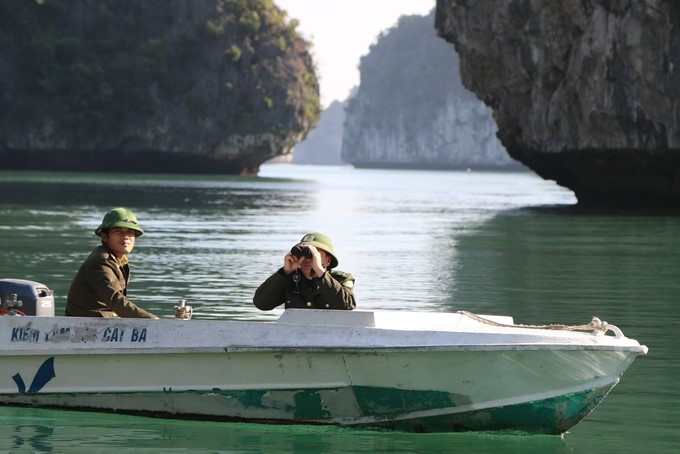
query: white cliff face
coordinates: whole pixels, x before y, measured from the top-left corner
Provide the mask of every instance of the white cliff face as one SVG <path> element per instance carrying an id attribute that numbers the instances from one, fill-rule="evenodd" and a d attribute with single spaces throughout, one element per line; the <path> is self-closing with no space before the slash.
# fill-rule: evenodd
<path id="1" fill-rule="evenodd" d="M 518 164 L 508 154 L 496 136 L 497 129 L 491 115 L 491 110 L 480 101 L 470 96 L 459 97 L 452 93 L 447 93 L 445 104 L 430 127 L 419 136 L 419 153 L 427 157 L 431 150 L 435 151 L 435 156 L 442 162 L 449 161 L 456 165 L 472 167 L 508 167 Z"/>
<path id="2" fill-rule="evenodd" d="M 452 47 L 436 36 L 433 26 L 434 15 L 425 17 L 415 16 L 402 18 L 397 26 L 381 37 L 361 61 L 361 84 L 355 96 L 349 101 L 343 138 L 342 159 L 357 166 L 433 168 L 521 168 L 520 164 L 512 159 L 496 137 L 496 126 L 491 114 L 491 110 L 461 85 L 456 52 Z"/>
<path id="3" fill-rule="evenodd" d="M 496 136 L 497 128 L 491 116 L 491 110 L 480 101 L 467 96 L 461 99 L 452 93 L 447 93 L 443 103 L 435 112 L 429 112 L 430 120 L 416 127 L 403 111 L 393 112 L 389 119 L 384 118 L 380 125 L 372 125 L 366 119 L 365 114 L 356 114 L 357 110 L 370 111 L 370 105 L 361 106 L 363 100 L 357 100 L 352 113 L 346 120 L 345 133 L 343 144 L 343 159 L 358 165 L 379 164 L 412 164 L 416 167 L 432 167 L 441 166 L 451 168 L 483 167 L 517 167 L 518 163 L 509 156 Z"/>

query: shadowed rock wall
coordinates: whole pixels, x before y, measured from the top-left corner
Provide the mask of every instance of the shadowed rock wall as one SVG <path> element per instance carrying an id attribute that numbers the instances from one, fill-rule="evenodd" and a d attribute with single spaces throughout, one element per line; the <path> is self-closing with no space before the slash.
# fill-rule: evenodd
<path id="1" fill-rule="evenodd" d="M 500 140 L 511 155 L 541 175 L 573 190 L 581 204 L 602 205 L 649 205 L 680 206 L 680 3 L 667 0 L 492 0 L 472 2 L 467 0 L 438 0 L 435 20 L 438 34 L 454 44 L 459 55 L 462 83 L 493 109 Z"/>

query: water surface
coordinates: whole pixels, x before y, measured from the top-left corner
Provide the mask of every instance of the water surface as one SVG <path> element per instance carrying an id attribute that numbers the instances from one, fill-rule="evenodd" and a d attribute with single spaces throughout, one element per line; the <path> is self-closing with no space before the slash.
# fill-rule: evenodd
<path id="1" fill-rule="evenodd" d="M 649 356 L 638 358 L 600 407 L 563 438 L 501 434 L 406 434 L 317 427 L 175 421 L 117 415 L 0 407 L 0 450 L 19 452 L 333 452 L 478 452 L 569 453 L 592 452 L 674 452 L 679 444 L 680 355 L 675 334 L 680 320 L 676 307 L 680 294 L 680 217 L 661 213 L 594 212 L 578 209 L 572 192 L 528 173 L 373 170 L 344 167 L 267 165 L 253 178 L 180 175 L 125 175 L 24 172 L 0 172 L 0 276 L 39 280 L 56 291 L 58 313 L 63 312 L 68 286 L 80 263 L 99 241 L 93 232 L 106 210 L 119 205 L 134 210 L 145 230 L 130 258 L 133 269 L 130 298 L 159 315 L 168 315 L 181 297 L 194 307 L 195 318 L 274 320 L 282 311 L 260 312 L 252 306 L 252 295 L 256 287 L 281 265 L 283 254 L 307 232 L 321 231 L 332 237 L 341 268 L 355 275 L 358 307 L 364 309 L 493 313 L 514 316 L 516 322 L 585 324 L 595 315 L 615 325 L 650 348 Z"/>

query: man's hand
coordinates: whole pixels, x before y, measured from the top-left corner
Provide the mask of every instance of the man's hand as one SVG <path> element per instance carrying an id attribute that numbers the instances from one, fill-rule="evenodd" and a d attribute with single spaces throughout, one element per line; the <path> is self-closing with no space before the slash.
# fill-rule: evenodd
<path id="1" fill-rule="evenodd" d="M 296 257 L 289 252 L 284 257 L 284 262 L 283 267 L 285 274 L 289 274 L 293 272 L 299 268 L 304 260 L 304 257 Z"/>

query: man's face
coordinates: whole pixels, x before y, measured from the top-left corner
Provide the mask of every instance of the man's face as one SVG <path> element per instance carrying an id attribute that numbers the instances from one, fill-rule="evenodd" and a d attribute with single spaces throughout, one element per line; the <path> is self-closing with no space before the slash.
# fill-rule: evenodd
<path id="1" fill-rule="evenodd" d="M 311 276 L 311 271 L 313 267 L 313 258 L 304 258 L 300 267 L 300 268 L 307 277 Z M 326 269 L 329 265 L 331 260 L 330 257 L 324 250 L 316 248 L 320 255 L 321 265 Z"/>
<path id="2" fill-rule="evenodd" d="M 136 232 L 133 230 L 125 228 L 112 228 L 101 233 L 101 235 L 103 242 L 113 253 L 119 259 L 128 254 L 133 250 L 135 244 Z"/>

